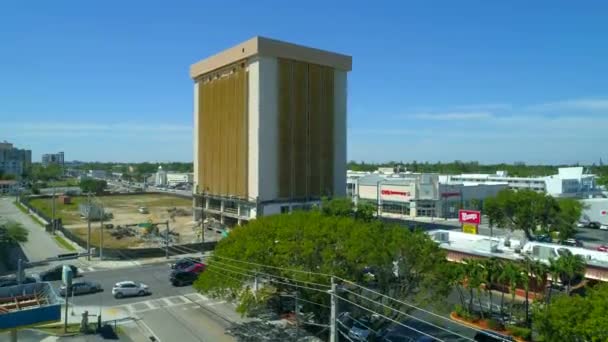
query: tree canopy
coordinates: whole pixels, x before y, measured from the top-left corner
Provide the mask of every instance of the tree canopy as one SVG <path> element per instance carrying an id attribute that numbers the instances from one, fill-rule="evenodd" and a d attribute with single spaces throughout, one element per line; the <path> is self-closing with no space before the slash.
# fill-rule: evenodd
<path id="1" fill-rule="evenodd" d="M 484 201 L 484 211 L 489 218 L 490 224 L 514 230 L 522 230 L 528 239 L 532 239 L 538 229 L 546 233 L 557 232 L 559 240 L 564 240 L 572 237 L 576 234 L 575 225 L 580 217 L 582 210 L 581 203 L 573 199 L 556 199 L 548 195 L 529 190 L 523 190 L 515 191 L 507 189 L 501 191 L 494 197 L 489 198 Z"/>
<path id="2" fill-rule="evenodd" d="M 25 242 L 27 241 L 29 232 L 19 223 L 14 221 L 9 221 L 0 225 L 0 243 L 15 244 L 13 243 Z"/>
<path id="3" fill-rule="evenodd" d="M 104 180 L 100 180 L 88 178 L 85 178 L 80 181 L 79 185 L 81 189 L 84 193 L 92 192 L 93 193 L 98 194 L 102 193 L 107 186 L 107 182 Z"/>
<path id="4" fill-rule="evenodd" d="M 565 295 L 561 295 L 554 298 L 550 306 L 542 304 L 536 305 L 534 312 L 534 327 L 538 334 L 546 341 L 608 341 L 608 313 L 608 285 L 602 284 L 587 292 L 586 296 L 582 297 L 578 295 L 571 296 Z"/>
<path id="5" fill-rule="evenodd" d="M 245 266 L 251 272 L 264 272 L 282 277 L 328 285 L 329 277 L 304 273 L 295 273 L 286 269 L 296 269 L 302 271 L 329 274 L 355 282 L 368 285 L 397 298 L 421 301 L 442 298 L 449 291 L 449 286 L 443 279 L 447 264 L 444 251 L 423 232 L 396 226 L 390 226 L 376 220 L 357 219 L 354 215 L 348 214 L 342 203 L 335 202 L 329 207 L 338 211 L 317 210 L 258 218 L 245 226 L 236 228 L 216 246 L 213 259 L 209 263 L 208 272 L 204 272 L 195 283 L 195 288 L 208 293 L 222 295 L 238 293 L 251 279 L 240 278 L 229 270 L 244 265 L 230 261 L 235 259 L 268 266 L 262 267 L 251 265 Z M 324 293 L 302 291 L 302 295 L 318 302 L 328 303 L 328 296 Z M 294 290 L 288 285 L 275 285 L 280 290 Z"/>

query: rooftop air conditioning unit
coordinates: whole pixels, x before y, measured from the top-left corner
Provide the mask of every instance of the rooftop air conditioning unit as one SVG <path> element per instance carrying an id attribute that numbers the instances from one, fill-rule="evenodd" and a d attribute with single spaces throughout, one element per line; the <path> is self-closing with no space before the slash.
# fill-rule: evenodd
<path id="1" fill-rule="evenodd" d="M 434 240 L 440 243 L 448 243 L 449 241 L 449 232 L 438 232 L 434 234 Z"/>

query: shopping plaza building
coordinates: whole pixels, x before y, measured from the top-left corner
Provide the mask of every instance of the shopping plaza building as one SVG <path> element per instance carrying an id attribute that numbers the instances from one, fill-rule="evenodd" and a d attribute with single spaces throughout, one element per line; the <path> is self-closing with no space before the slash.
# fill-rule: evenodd
<path id="1" fill-rule="evenodd" d="M 305 209 L 318 203 L 323 196 L 338 197 L 345 195 L 346 173 L 346 156 L 347 74 L 351 69 L 352 57 L 261 37 L 255 37 L 192 65 L 189 73 L 194 82 L 194 219 L 213 217 L 227 225 L 239 224 L 259 216 L 292 211 L 299 208 Z"/>

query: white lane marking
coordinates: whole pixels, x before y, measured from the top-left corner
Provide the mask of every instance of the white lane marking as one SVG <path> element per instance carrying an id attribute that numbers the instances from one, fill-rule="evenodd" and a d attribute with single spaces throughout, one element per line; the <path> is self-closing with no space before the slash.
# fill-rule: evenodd
<path id="1" fill-rule="evenodd" d="M 146 336 L 147 332 L 149 334 L 155 338 L 155 341 L 161 342 L 161 340 L 153 331 L 143 320 L 144 319 L 137 319 L 136 322 L 137 324 L 140 328 L 140 330 L 145 330 L 147 331 L 142 331 Z"/>

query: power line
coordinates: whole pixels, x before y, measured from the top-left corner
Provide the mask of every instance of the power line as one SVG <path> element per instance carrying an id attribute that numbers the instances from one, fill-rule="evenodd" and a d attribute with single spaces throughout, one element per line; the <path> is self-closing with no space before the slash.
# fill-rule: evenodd
<path id="1" fill-rule="evenodd" d="M 412 318 L 423 323 L 427 324 L 436 328 L 447 332 L 471 341 L 475 341 L 474 340 L 468 337 L 467 337 L 455 332 L 453 332 L 445 328 L 439 326 L 432 323 L 416 317 L 391 307 L 380 302 L 361 295 L 349 290 L 345 289 L 342 289 L 345 291 L 355 295 L 368 301 L 372 302 L 376 304 L 394 311 L 401 314 Z"/>
<path id="2" fill-rule="evenodd" d="M 239 260 L 220 256 L 214 255 L 214 257 L 215 257 L 241 263 L 263 267 L 277 269 L 292 272 L 301 273 L 305 274 L 316 275 L 328 277 L 332 277 L 332 275 L 317 272 L 300 270 L 274 266 L 267 265 Z"/>
<path id="3" fill-rule="evenodd" d="M 454 321 L 448 318 L 432 312 L 411 304 L 397 299 L 365 287 L 348 280 L 344 279 L 345 278 L 335 277 L 343 281 L 356 286 L 362 289 L 367 291 L 378 295 L 396 302 L 402 304 L 420 311 L 447 321 L 478 332 L 483 332 L 483 330 L 469 326 L 457 321 Z"/>
<path id="4" fill-rule="evenodd" d="M 370 309 L 351 301 L 340 296 L 336 294 L 335 296 L 340 299 L 351 304 L 356 306 L 360 308 L 384 318 L 395 323 L 404 327 L 412 330 L 421 334 L 429 337 L 441 342 L 445 342 L 445 341 L 428 334 L 418 330 L 401 322 L 399 322 L 389 317 L 374 311 Z"/>
<path id="5" fill-rule="evenodd" d="M 344 337 L 351 342 L 354 342 L 349 336 L 342 331 L 343 330 L 338 329 L 338 332 Z M 344 327 L 344 328 L 349 329 L 345 324 L 338 320 L 336 320 L 338 324 L 339 324 Z"/>

